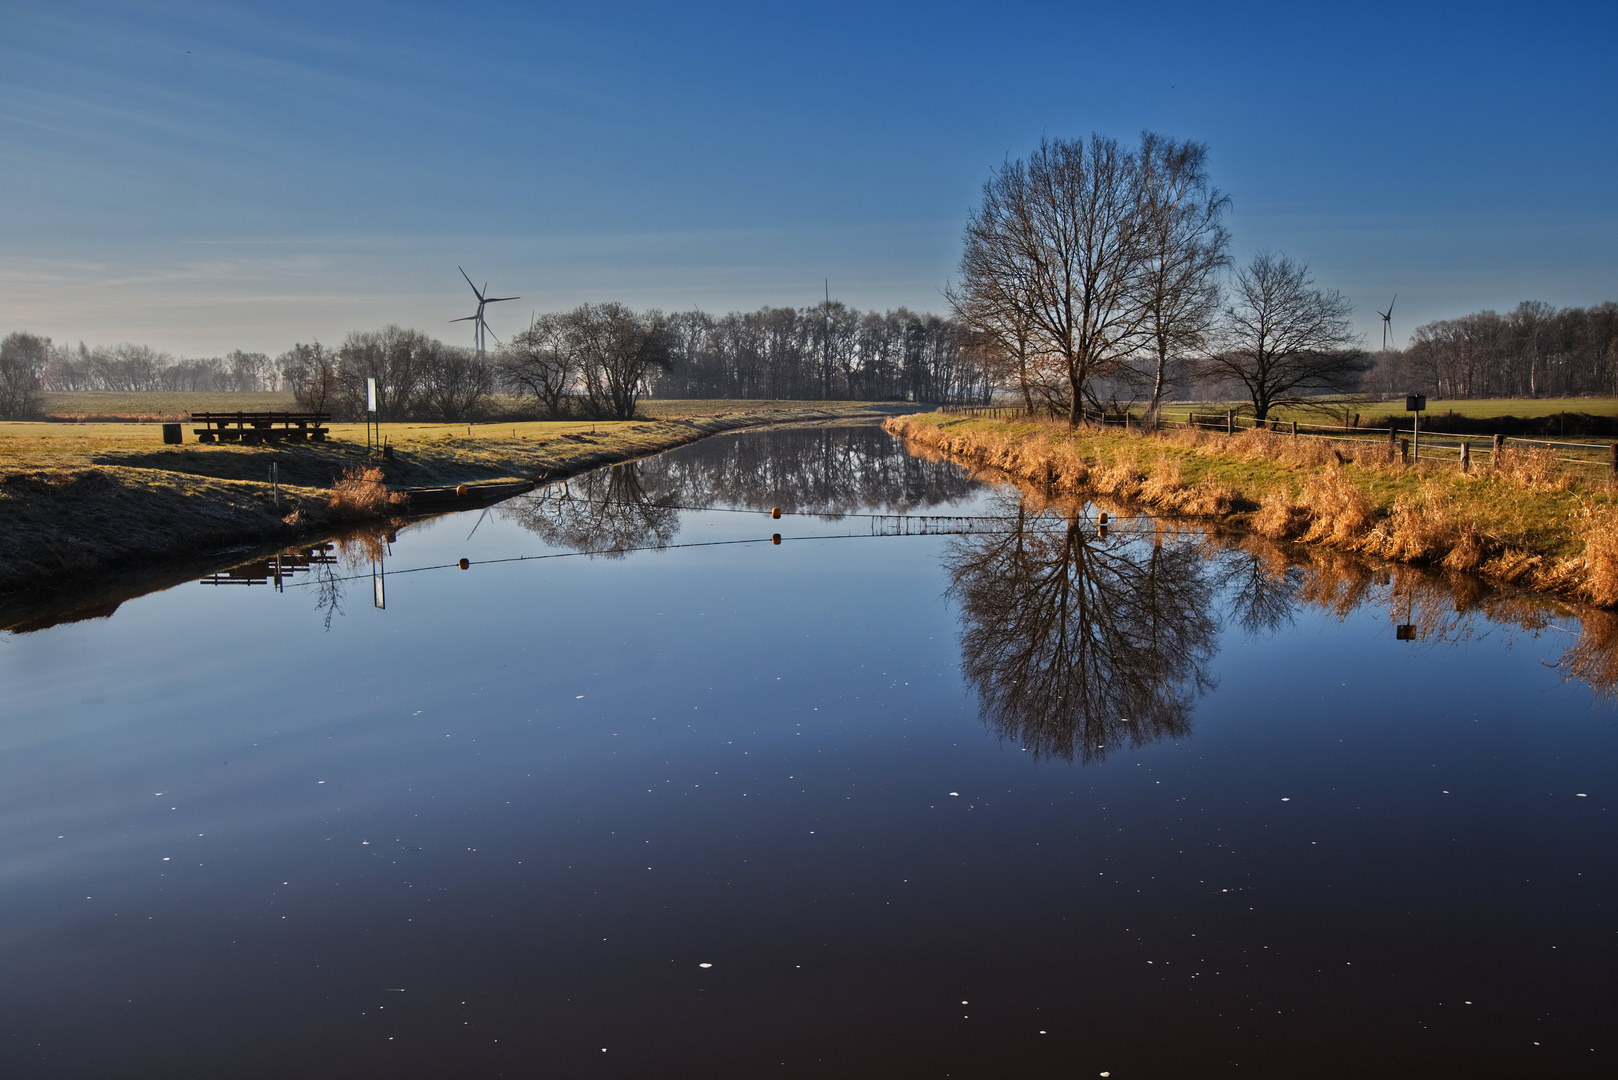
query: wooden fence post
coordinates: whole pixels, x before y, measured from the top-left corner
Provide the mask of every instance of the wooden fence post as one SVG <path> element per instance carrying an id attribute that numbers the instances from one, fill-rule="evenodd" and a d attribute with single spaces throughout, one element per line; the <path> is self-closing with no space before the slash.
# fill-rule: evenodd
<path id="1" fill-rule="evenodd" d="M 1493 435 L 1493 443 L 1491 459 L 1491 467 L 1497 469 L 1499 468 L 1504 439 L 1500 434 Z"/>
<path id="2" fill-rule="evenodd" d="M 1461 444 L 1461 452 L 1460 457 L 1461 471 L 1468 474 L 1470 470 L 1470 441 L 1462 439 Z"/>
<path id="3" fill-rule="evenodd" d="M 1291 420 L 1291 436 L 1295 439 L 1298 435 L 1298 426 L 1296 420 Z"/>
<path id="4" fill-rule="evenodd" d="M 1391 462 L 1395 452 L 1396 440 L 1396 423 L 1390 422 L 1388 437 L 1388 457 Z"/>
<path id="5" fill-rule="evenodd" d="M 1226 424 L 1226 434 L 1231 436 L 1234 432 L 1234 415 L 1233 410 L 1227 409 Z"/>
<path id="6" fill-rule="evenodd" d="M 1614 481 L 1618 481 L 1618 442 L 1610 445 L 1610 467 L 1609 478 Z"/>

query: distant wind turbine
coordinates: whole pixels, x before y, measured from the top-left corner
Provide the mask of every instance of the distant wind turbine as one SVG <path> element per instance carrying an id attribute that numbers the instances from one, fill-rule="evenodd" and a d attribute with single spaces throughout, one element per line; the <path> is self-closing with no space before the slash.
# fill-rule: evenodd
<path id="1" fill-rule="evenodd" d="M 521 297 L 490 297 L 486 295 L 488 287 L 486 282 L 483 290 L 479 290 L 462 268 L 458 267 L 477 298 L 478 302 L 476 312 L 471 316 L 458 318 L 450 321 L 474 321 L 474 342 L 478 357 L 482 359 L 485 355 L 485 337 L 494 337 L 498 345 L 499 340 L 488 328 L 484 316 L 485 306 L 490 303 L 519 299 Z"/>
<path id="2" fill-rule="evenodd" d="M 1395 294 L 1386 312 L 1377 311 L 1382 320 L 1383 338 L 1382 351 L 1387 352 L 1388 344 L 1392 336 L 1391 327 L 1391 313 L 1398 294 Z"/>

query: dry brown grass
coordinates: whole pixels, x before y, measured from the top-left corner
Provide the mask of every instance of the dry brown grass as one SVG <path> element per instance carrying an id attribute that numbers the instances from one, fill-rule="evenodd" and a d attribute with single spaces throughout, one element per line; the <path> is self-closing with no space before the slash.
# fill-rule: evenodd
<path id="1" fill-rule="evenodd" d="M 1110 498 L 1175 514 L 1225 520 L 1270 539 L 1296 541 L 1403 562 L 1483 575 L 1487 578 L 1618 607 L 1618 508 L 1608 487 L 1569 480 L 1549 450 L 1508 448 L 1497 468 L 1462 474 L 1452 461 L 1408 464 L 1389 454 L 1386 443 L 1313 440 L 1253 429 L 1234 436 L 1183 429 L 1156 435 L 1100 430 L 1071 432 L 1051 424 L 950 419 L 927 415 L 894 418 L 886 426 L 909 441 L 912 448 L 995 470 L 1055 495 Z"/>
<path id="2" fill-rule="evenodd" d="M 1584 585 L 1587 597 L 1594 603 L 1604 607 L 1618 606 L 1618 511 L 1612 506 L 1587 506 L 1583 509 L 1585 539 L 1584 562 Z"/>
<path id="3" fill-rule="evenodd" d="M 333 487 L 328 505 L 332 515 L 336 520 L 349 521 L 372 520 L 403 512 L 407 502 L 406 495 L 389 491 L 382 469 L 375 467 L 358 467 L 345 470 L 343 476 Z"/>
<path id="4" fill-rule="evenodd" d="M 1495 466 L 1496 473 L 1512 480 L 1524 487 L 1535 490 L 1565 490 L 1569 483 L 1552 451 L 1543 447 L 1524 448 L 1507 446 L 1502 449 Z"/>

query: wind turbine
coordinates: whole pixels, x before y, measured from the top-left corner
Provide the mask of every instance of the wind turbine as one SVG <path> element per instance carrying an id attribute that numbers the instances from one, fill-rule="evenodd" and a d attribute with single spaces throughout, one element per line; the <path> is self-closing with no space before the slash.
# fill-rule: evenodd
<path id="1" fill-rule="evenodd" d="M 1390 302 L 1388 310 L 1385 312 L 1377 311 L 1382 320 L 1383 338 L 1382 351 L 1386 352 L 1388 348 L 1388 343 L 1391 337 L 1391 313 L 1398 295 L 1396 293 Z"/>
<path id="2" fill-rule="evenodd" d="M 484 316 L 485 305 L 491 303 L 517 299 L 521 297 L 490 297 L 486 295 L 488 287 L 486 282 L 483 290 L 479 290 L 462 268 L 458 267 L 477 298 L 478 302 L 476 312 L 471 316 L 458 318 L 450 321 L 474 321 L 474 341 L 478 356 L 481 360 L 485 355 L 485 336 L 494 337 L 498 345 L 499 341 L 488 328 Z"/>

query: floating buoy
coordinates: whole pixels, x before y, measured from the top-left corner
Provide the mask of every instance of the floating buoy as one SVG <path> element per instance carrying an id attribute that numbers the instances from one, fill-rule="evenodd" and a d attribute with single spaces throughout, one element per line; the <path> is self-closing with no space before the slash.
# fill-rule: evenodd
<path id="1" fill-rule="evenodd" d="M 460 559 L 458 564 L 461 569 L 466 570 L 470 568 L 470 561 L 466 558 Z"/>
<path id="2" fill-rule="evenodd" d="M 457 497 L 464 497 L 469 492 L 467 487 L 465 484 L 456 486 L 455 493 Z"/>
<path id="3" fill-rule="evenodd" d="M 781 534 L 777 533 L 772 535 L 772 545 L 780 545 L 782 541 Z"/>
<path id="4" fill-rule="evenodd" d="M 772 509 L 771 515 L 773 519 L 779 519 L 781 516 L 781 510 L 778 506 Z"/>

